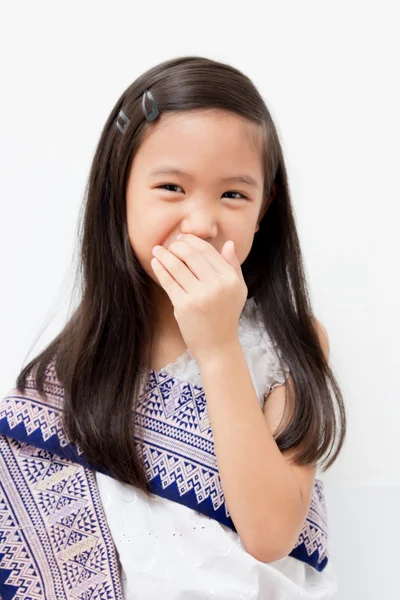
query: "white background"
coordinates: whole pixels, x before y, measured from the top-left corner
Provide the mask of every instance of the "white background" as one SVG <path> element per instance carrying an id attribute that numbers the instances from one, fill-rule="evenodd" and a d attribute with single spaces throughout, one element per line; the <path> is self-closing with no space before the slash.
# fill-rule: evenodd
<path id="1" fill-rule="evenodd" d="M 4 396 L 12 387 L 19 370 L 61 330 L 70 298 L 78 215 L 90 166 L 102 126 L 119 96 L 142 72 L 160 62 L 181 55 L 199 55 L 229 63 L 243 71 L 256 84 L 275 120 L 285 155 L 291 192 L 315 314 L 328 330 L 331 352 L 330 360 L 345 398 L 349 421 L 346 444 L 334 467 L 319 477 L 325 481 L 331 540 L 331 556 L 340 580 L 339 600 L 399 598 L 394 573 L 400 526 L 400 478 L 398 465 L 400 457 L 399 245 L 399 82 L 400 30 L 399 5 L 395 2 L 319 2 L 315 1 L 235 2 L 153 2 L 14 2 L 2 5 L 0 32 L 1 70 L 0 125 L 1 271 L 1 332 L 0 389 Z"/>

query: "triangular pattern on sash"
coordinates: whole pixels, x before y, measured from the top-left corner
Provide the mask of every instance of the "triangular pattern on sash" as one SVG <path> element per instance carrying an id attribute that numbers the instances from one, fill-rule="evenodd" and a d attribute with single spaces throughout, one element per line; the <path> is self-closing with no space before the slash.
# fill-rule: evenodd
<path id="1" fill-rule="evenodd" d="M 143 439 L 136 438 L 137 448 L 143 460 L 151 492 L 160 496 L 187 506 L 212 518 L 236 531 L 225 501 L 218 469 L 204 391 L 201 387 L 174 377 L 167 373 L 151 371 L 142 388 L 135 417 L 135 423 L 143 428 Z M 0 402 L 0 433 L 11 438 L 54 453 L 60 457 L 89 469 L 93 468 L 84 458 L 80 449 L 67 440 L 61 424 L 63 389 L 55 374 L 54 364 L 50 362 L 44 387 L 49 397 L 47 405 L 40 397 L 32 380 L 28 378 L 26 394 L 22 395 L 14 390 Z M 327 551 L 328 531 L 322 481 L 315 479 L 309 511 L 301 533 L 295 546 L 289 555 L 305 562 L 320 572 L 324 569 L 328 561 Z M 77 486 L 76 481 L 72 477 L 68 485 Z M 44 467 L 39 464 L 36 468 L 39 472 Z M 60 489 L 56 487 L 52 491 L 59 494 Z"/>
<path id="2" fill-rule="evenodd" d="M 35 446 L 0 435 L 0 597 L 5 599 L 22 598 L 38 600 L 123 600 L 118 560 L 115 547 L 102 505 L 94 472 Z"/>
<path id="3" fill-rule="evenodd" d="M 143 427 L 143 449 L 141 455 L 144 462 L 151 491 L 160 496 L 187 506 L 217 520 L 222 524 L 236 531 L 226 503 L 218 470 L 211 427 L 208 416 L 205 395 L 203 388 L 181 380 L 165 372 L 152 371 L 143 387 L 141 396 L 137 406 L 136 423 Z M 289 555 L 308 563 L 318 571 L 322 571 L 328 563 L 327 548 L 328 534 L 326 509 L 323 491 L 324 483 L 316 478 L 307 517 L 300 535 L 295 546 Z M 157 406 L 156 414 L 153 406 Z"/>

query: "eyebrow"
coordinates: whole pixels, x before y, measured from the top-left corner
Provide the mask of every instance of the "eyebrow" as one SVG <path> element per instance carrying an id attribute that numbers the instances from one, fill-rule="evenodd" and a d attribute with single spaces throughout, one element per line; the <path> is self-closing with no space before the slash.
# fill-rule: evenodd
<path id="1" fill-rule="evenodd" d="M 179 169 L 167 166 L 154 169 L 149 172 L 149 176 L 165 175 L 172 174 L 178 175 L 185 176 L 190 179 L 194 179 L 192 175 Z M 221 179 L 222 182 L 240 182 L 245 183 L 259 189 L 259 185 L 255 179 L 249 175 L 243 174 L 224 178 Z"/>

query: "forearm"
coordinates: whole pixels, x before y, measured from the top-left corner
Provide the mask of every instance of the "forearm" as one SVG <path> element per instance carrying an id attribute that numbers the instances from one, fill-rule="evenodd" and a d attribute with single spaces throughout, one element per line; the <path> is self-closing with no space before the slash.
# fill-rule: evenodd
<path id="1" fill-rule="evenodd" d="M 275 561 L 293 534 L 293 523 L 297 523 L 301 504 L 301 492 L 295 476 L 276 444 L 259 404 L 249 370 L 239 340 L 226 352 L 214 353 L 199 365 L 212 429 L 218 467 L 225 498 L 231 517 L 247 551 L 265 562 Z"/>

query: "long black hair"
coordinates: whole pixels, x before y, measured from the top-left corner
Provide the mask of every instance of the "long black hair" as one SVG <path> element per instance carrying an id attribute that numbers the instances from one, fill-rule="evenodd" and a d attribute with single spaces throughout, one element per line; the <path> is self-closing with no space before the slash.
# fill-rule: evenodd
<path id="1" fill-rule="evenodd" d="M 151 125 L 142 112 L 143 91 L 150 89 L 161 112 L 216 108 L 230 111 L 259 125 L 263 140 L 262 149 L 265 188 L 260 226 L 254 237 L 253 245 L 242 267 L 249 298 L 254 296 L 260 307 L 265 327 L 291 372 L 295 393 L 287 392 L 286 415 L 290 415 L 285 428 L 275 439 L 280 450 L 297 449 L 293 460 L 298 464 L 316 463 L 326 457 L 322 468 L 325 472 L 336 459 L 344 442 L 346 427 L 346 415 L 341 391 L 325 356 L 315 327 L 291 201 L 284 159 L 276 129 L 263 98 L 247 76 L 232 66 L 209 59 L 195 56 L 168 60 L 150 69 L 133 82 L 117 101 L 103 128 L 92 163 L 85 192 L 84 213 L 81 224 L 79 269 L 82 283 L 81 300 L 59 335 L 19 373 L 17 388 L 24 392 L 27 373 L 33 371 L 40 394 L 47 398 L 43 387 L 48 365 L 53 361 L 57 376 L 65 391 L 63 417 L 67 437 L 80 446 L 87 460 L 105 469 L 118 480 L 132 484 L 148 493 L 146 475 L 135 440 L 135 409 L 143 380 L 142 374 L 150 371 L 152 342 L 154 332 L 150 298 L 151 280 L 140 264 L 130 244 L 126 216 L 126 187 L 132 161 Z M 123 136 L 116 125 L 121 109 L 131 121 Z"/>

